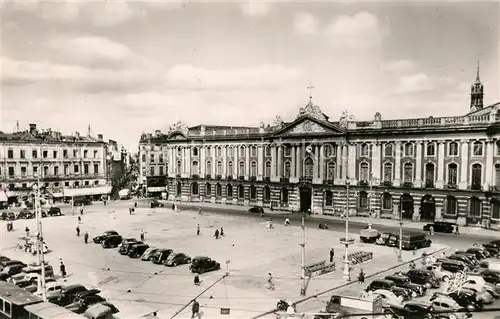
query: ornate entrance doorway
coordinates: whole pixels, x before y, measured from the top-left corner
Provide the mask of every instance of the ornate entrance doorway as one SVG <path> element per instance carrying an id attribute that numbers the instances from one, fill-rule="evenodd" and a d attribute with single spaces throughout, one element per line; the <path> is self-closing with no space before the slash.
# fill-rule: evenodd
<path id="1" fill-rule="evenodd" d="M 409 219 L 411 220 L 413 215 L 414 209 L 414 202 L 413 197 L 409 194 L 404 194 L 401 196 L 400 203 L 400 208 L 403 220 L 404 219 Z"/>
<path id="2" fill-rule="evenodd" d="M 312 200 L 312 187 L 303 186 L 299 188 L 300 200 L 300 211 L 306 211 L 311 208 Z"/>
<path id="3" fill-rule="evenodd" d="M 430 195 L 426 195 L 422 197 L 421 204 L 421 220 L 424 221 L 434 221 L 436 212 L 436 206 L 434 197 Z"/>

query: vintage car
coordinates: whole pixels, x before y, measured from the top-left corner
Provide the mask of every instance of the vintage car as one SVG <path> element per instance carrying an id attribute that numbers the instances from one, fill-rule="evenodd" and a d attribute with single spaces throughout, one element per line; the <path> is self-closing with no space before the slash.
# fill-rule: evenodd
<path id="1" fill-rule="evenodd" d="M 82 285 L 76 284 L 75 285 L 63 286 L 61 290 L 49 293 L 47 293 L 47 298 L 49 302 L 56 304 L 63 307 L 73 302 L 77 295 L 83 292 L 89 291 Z"/>
<path id="2" fill-rule="evenodd" d="M 128 244 L 133 242 L 137 242 L 138 240 L 134 238 L 123 238 L 121 243 L 118 246 L 118 248 L 121 248 L 124 244 Z"/>
<path id="3" fill-rule="evenodd" d="M 436 232 L 449 233 L 453 233 L 455 228 L 455 224 L 447 222 L 443 222 L 435 221 L 437 222 L 427 224 L 423 226 L 423 230 L 426 231 L 430 231 L 432 226 L 433 231 Z"/>
<path id="4" fill-rule="evenodd" d="M 143 245 L 144 243 L 140 241 L 136 242 L 133 242 L 125 244 L 121 247 L 120 248 L 118 252 L 122 255 L 128 255 L 130 251 L 132 248 L 133 247 L 137 245 Z"/>
<path id="5" fill-rule="evenodd" d="M 375 243 L 380 236 L 380 235 L 377 230 L 370 227 L 369 228 L 363 229 L 360 232 L 360 238 L 361 242 L 366 243 Z"/>
<path id="6" fill-rule="evenodd" d="M 150 261 L 152 260 L 154 255 L 159 249 L 154 247 L 150 247 L 143 253 L 140 259 L 144 261 Z"/>
<path id="7" fill-rule="evenodd" d="M 192 259 L 192 262 L 189 268 L 194 273 L 202 274 L 206 272 L 217 270 L 221 269 L 220 263 L 217 262 L 208 257 L 204 256 L 197 256 Z"/>
<path id="8" fill-rule="evenodd" d="M 377 239 L 375 243 L 378 245 L 387 245 L 390 237 L 392 236 L 396 236 L 391 233 L 389 233 L 385 232 L 385 233 L 380 234 L 379 238 Z"/>
<path id="9" fill-rule="evenodd" d="M 46 213 L 47 216 L 61 216 L 63 215 L 61 209 L 58 207 L 50 207 Z"/>
<path id="10" fill-rule="evenodd" d="M 107 237 L 114 235 L 119 235 L 118 232 L 117 232 L 113 230 L 108 230 L 103 233 L 103 235 L 97 236 L 93 238 L 94 243 L 99 244 L 101 244 L 103 240 Z"/>
<path id="11" fill-rule="evenodd" d="M 249 209 L 248 210 L 249 213 L 262 214 L 264 214 L 264 210 L 262 206 L 254 206 Z"/>
<path id="12" fill-rule="evenodd" d="M 104 302 L 107 300 L 100 296 L 92 290 L 80 294 L 75 298 L 74 302 L 64 307 L 78 314 L 81 314 L 85 312 L 91 305 L 99 303 Z"/>
<path id="13" fill-rule="evenodd" d="M 41 275 L 42 269 L 40 265 L 30 265 L 25 267 L 21 270 L 25 273 L 35 273 Z M 51 277 L 54 276 L 54 271 L 52 266 L 47 264 L 45 266 L 45 276 Z"/>
<path id="14" fill-rule="evenodd" d="M 487 243 L 482 245 L 482 246 L 490 255 L 490 257 L 496 257 L 500 256 L 500 247 L 494 244 L 490 243 Z"/>
<path id="15" fill-rule="evenodd" d="M 143 244 L 140 244 L 132 245 L 128 253 L 128 256 L 131 258 L 137 258 L 141 257 L 144 252 L 149 248 L 149 245 L 141 243 Z"/>
<path id="16" fill-rule="evenodd" d="M 425 286 L 411 282 L 409 277 L 399 274 L 393 274 L 395 275 L 390 275 L 385 277 L 384 279 L 389 280 L 394 282 L 397 287 L 405 288 L 411 290 L 412 292 L 412 296 L 415 297 L 420 297 L 424 295 L 425 295 L 426 290 L 427 290 Z"/>
<path id="17" fill-rule="evenodd" d="M 384 311 L 388 314 L 393 314 L 396 318 L 415 319 L 434 319 L 434 309 L 430 302 L 420 301 L 411 301 L 404 304 L 404 306 L 391 306 Z"/>
<path id="18" fill-rule="evenodd" d="M 456 301 L 449 297 L 444 295 L 441 295 L 432 300 L 431 304 L 434 309 L 438 314 L 438 319 L 463 319 L 472 317 L 472 313 L 467 313 Z"/>
<path id="19" fill-rule="evenodd" d="M 115 248 L 119 246 L 121 244 L 122 240 L 122 236 L 118 235 L 112 235 L 105 237 L 101 242 L 102 248 Z"/>
<path id="20" fill-rule="evenodd" d="M 185 254 L 183 253 L 173 253 L 171 254 L 170 254 L 164 263 L 166 266 L 171 267 L 175 267 L 179 265 L 185 264 L 189 264 L 191 262 L 191 258 Z"/>
<path id="21" fill-rule="evenodd" d="M 158 264 L 163 264 L 167 260 L 169 256 L 173 251 L 172 249 L 158 249 L 160 250 L 156 251 L 152 258 L 153 263 Z"/>

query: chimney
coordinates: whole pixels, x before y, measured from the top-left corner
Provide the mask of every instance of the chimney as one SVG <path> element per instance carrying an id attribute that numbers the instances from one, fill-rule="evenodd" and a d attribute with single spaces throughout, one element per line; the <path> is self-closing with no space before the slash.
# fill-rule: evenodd
<path id="1" fill-rule="evenodd" d="M 37 129 L 37 125 L 35 124 L 29 124 L 29 131 L 32 135 L 33 134 L 35 133 Z"/>
<path id="2" fill-rule="evenodd" d="M 103 142 L 103 134 L 97 134 L 97 138 L 99 142 Z"/>
<path id="3" fill-rule="evenodd" d="M 78 139 L 80 138 L 80 134 L 77 130 L 77 132 L 75 132 L 75 138 Z"/>

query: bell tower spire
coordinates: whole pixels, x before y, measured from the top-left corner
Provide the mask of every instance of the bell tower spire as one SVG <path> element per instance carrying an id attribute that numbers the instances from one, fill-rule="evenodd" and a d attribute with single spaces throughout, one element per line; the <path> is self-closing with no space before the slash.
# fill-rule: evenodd
<path id="1" fill-rule="evenodd" d="M 470 111 L 473 112 L 482 109 L 483 107 L 484 86 L 481 82 L 480 77 L 480 63 L 478 59 L 477 66 L 477 70 L 476 79 L 475 83 L 471 85 L 471 90 Z"/>

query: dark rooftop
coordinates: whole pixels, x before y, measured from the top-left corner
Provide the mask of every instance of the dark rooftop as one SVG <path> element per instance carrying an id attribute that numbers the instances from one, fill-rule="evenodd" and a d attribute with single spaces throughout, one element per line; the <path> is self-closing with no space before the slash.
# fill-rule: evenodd
<path id="1" fill-rule="evenodd" d="M 0 132 L 0 141 L 17 141 L 38 143 L 42 142 L 46 143 L 55 142 L 53 143 L 62 142 L 81 142 L 92 143 L 103 142 L 103 134 L 97 134 L 97 138 L 88 134 L 81 134 L 78 132 L 76 132 L 72 135 L 64 135 L 61 133 L 51 129 L 38 129 L 36 124 L 30 124 L 29 129 L 21 131 L 10 133 Z"/>
<path id="2" fill-rule="evenodd" d="M 0 281 L 0 298 L 10 302 L 16 305 L 26 305 L 43 302 L 41 298 L 27 291 L 12 284 L 5 282 Z"/>

